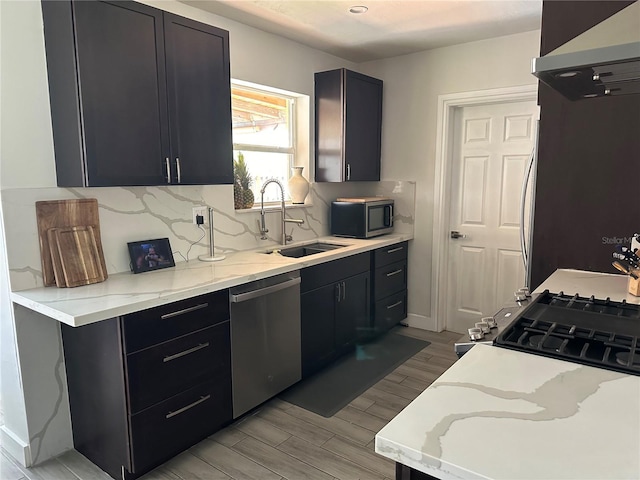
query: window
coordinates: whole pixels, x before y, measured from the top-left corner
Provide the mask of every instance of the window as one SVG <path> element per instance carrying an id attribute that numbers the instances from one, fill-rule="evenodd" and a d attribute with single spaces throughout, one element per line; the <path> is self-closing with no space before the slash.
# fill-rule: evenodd
<path id="1" fill-rule="evenodd" d="M 246 164 L 250 179 L 249 187 L 253 193 L 257 205 L 260 201 L 260 191 L 265 181 L 271 178 L 279 180 L 284 187 L 285 201 L 290 199 L 287 184 L 296 154 L 296 97 L 266 88 L 234 81 L 231 88 L 232 98 L 232 112 L 234 163 L 242 155 Z M 266 189 L 264 197 L 265 202 L 280 202 L 280 190 L 275 186 L 270 186 Z"/>

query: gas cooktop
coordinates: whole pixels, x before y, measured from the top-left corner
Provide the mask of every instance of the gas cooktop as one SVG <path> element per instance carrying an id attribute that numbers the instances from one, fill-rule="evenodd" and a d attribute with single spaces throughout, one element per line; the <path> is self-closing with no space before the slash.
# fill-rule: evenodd
<path id="1" fill-rule="evenodd" d="M 636 375 L 640 375 L 640 305 L 631 304 L 596 298 L 566 295 L 562 292 L 555 294 L 546 290 L 531 302 L 493 341 L 496 346 L 512 349 Z"/>

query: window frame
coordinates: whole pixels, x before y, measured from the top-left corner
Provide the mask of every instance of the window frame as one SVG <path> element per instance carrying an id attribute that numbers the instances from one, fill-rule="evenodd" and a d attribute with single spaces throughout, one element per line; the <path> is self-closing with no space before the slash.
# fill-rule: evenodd
<path id="1" fill-rule="evenodd" d="M 304 95 L 284 91 L 276 88 L 235 79 L 231 79 L 231 90 L 238 88 L 251 91 L 258 93 L 271 95 L 281 97 L 287 101 L 288 129 L 288 134 L 290 143 L 290 147 L 284 147 L 238 143 L 234 141 L 232 145 L 233 153 L 235 158 L 236 152 L 247 151 L 283 154 L 288 155 L 288 164 L 287 181 L 292 175 L 292 167 L 298 165 L 305 167 L 309 165 L 300 162 L 298 144 L 299 138 L 298 134 L 300 127 L 298 123 L 299 115 L 299 105 L 298 100 Z M 271 201 L 265 202 L 264 206 L 270 206 L 279 205 L 280 202 Z M 285 204 L 292 205 L 290 197 L 285 199 Z M 259 203 L 257 197 L 255 203 Z M 259 208 L 254 205 L 254 209 Z"/>

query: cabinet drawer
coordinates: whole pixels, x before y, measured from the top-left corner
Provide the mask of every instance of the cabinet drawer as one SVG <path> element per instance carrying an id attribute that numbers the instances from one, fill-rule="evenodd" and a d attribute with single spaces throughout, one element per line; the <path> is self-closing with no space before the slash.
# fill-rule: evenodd
<path id="1" fill-rule="evenodd" d="M 375 314 L 374 327 L 377 333 L 386 331 L 407 317 L 407 293 L 406 290 L 380 300 L 375 303 Z"/>
<path id="2" fill-rule="evenodd" d="M 131 353 L 150 346 L 211 326 L 229 319 L 228 290 L 223 290 L 213 293 L 191 298 L 123 316 L 123 328 L 125 349 L 126 353 Z"/>
<path id="3" fill-rule="evenodd" d="M 408 250 L 408 242 L 403 242 L 375 250 L 374 255 L 374 268 L 379 268 L 386 265 L 408 259 L 407 258 Z"/>
<path id="4" fill-rule="evenodd" d="M 229 321 L 225 323 L 186 335 L 127 356 L 127 375 L 129 386 L 130 413 L 136 413 L 152 405 L 216 376 L 230 372 L 230 340 Z"/>
<path id="5" fill-rule="evenodd" d="M 374 286 L 375 290 L 374 299 L 378 300 L 396 292 L 406 289 L 407 285 L 407 265 L 406 260 L 375 269 L 375 281 Z"/>
<path id="6" fill-rule="evenodd" d="M 343 280 L 346 277 L 369 271 L 370 267 L 370 254 L 367 252 L 305 268 L 301 272 L 301 291 L 302 293 Z"/>
<path id="7" fill-rule="evenodd" d="M 144 411 L 130 417 L 131 431 L 132 467 L 134 473 L 142 473 L 156 466 L 209 435 L 231 420 L 231 393 L 230 376 L 226 376 L 218 381 L 200 385 Z"/>

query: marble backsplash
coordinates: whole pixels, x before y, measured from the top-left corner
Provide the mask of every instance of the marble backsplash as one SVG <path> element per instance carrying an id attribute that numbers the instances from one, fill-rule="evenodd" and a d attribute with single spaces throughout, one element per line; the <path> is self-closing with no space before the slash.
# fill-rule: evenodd
<path id="1" fill-rule="evenodd" d="M 208 253 L 208 235 L 192 223 L 192 207 L 202 205 L 211 206 L 214 210 L 215 252 L 220 253 L 268 247 L 278 244 L 280 239 L 280 209 L 267 213 L 268 240 L 261 240 L 258 225 L 260 211 L 235 211 L 233 207 L 233 187 L 229 185 L 206 186 L 128 187 L 98 188 L 55 188 L 5 189 L 0 192 L 3 211 L 11 290 L 16 291 L 43 286 L 35 207 L 35 201 L 83 198 L 94 198 L 98 200 L 102 241 L 107 268 L 110 274 L 129 271 L 129 259 L 126 243 L 132 241 L 168 237 L 174 254 L 175 261 L 197 261 L 198 255 Z M 310 240 L 330 234 L 328 222 L 330 201 L 340 196 L 386 196 L 395 199 L 395 231 L 405 233 L 413 233 L 415 205 L 415 181 L 382 181 L 376 182 L 312 184 L 306 206 L 287 208 L 287 217 L 305 220 L 303 225 L 287 223 L 287 233 L 292 233 L 294 241 Z"/>

